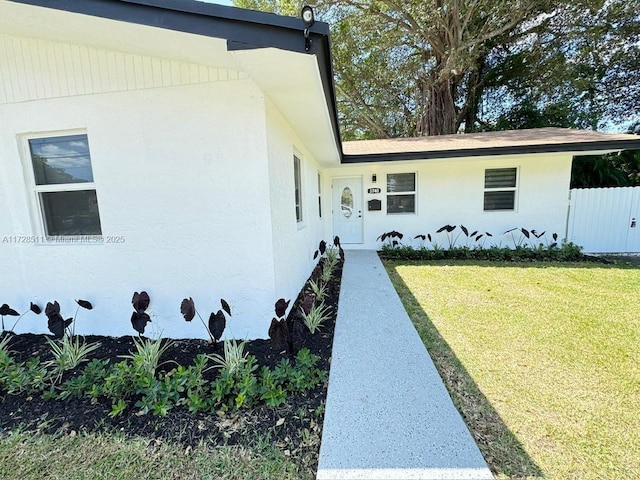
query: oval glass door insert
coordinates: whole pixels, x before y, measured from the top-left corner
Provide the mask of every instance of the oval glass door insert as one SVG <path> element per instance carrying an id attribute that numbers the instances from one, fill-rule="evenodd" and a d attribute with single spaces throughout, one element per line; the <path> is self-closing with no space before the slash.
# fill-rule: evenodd
<path id="1" fill-rule="evenodd" d="M 342 192 L 341 197 L 341 209 L 343 214 L 346 218 L 350 218 L 353 213 L 353 207 L 354 203 L 353 194 L 349 187 L 345 187 Z"/>

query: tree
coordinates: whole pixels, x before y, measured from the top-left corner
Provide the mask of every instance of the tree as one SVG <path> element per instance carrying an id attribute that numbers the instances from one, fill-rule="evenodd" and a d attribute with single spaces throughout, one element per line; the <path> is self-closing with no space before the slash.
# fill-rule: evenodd
<path id="1" fill-rule="evenodd" d="M 640 111 L 640 17 L 633 3 L 617 0 L 319 0 L 316 6 L 317 17 L 331 24 L 336 91 L 344 139 L 450 134 L 463 129 L 467 132 L 539 125 L 556 125 L 595 129 L 606 120 L 618 121 Z M 298 16 L 303 3 L 290 0 L 236 0 L 234 5 Z"/>
<path id="2" fill-rule="evenodd" d="M 300 14 L 302 7 L 308 3 L 304 1 L 288 0 L 234 0 L 233 2 L 234 6 L 242 8 L 264 11 L 282 15 L 297 16 Z"/>
<path id="3" fill-rule="evenodd" d="M 508 1 L 486 0 L 435 0 L 402 2 L 394 0 L 320 0 L 317 13 L 332 25 L 337 93 L 345 137 L 381 137 L 448 134 L 456 132 L 466 116 L 475 109 L 468 104 L 477 102 L 479 97 L 476 93 L 478 81 L 466 81 L 481 70 L 486 55 L 497 44 L 515 41 L 546 21 L 541 15 L 552 10 L 551 0 Z M 237 0 L 234 5 L 283 13 L 292 13 L 291 2 L 272 0 Z M 466 91 L 472 102 L 461 96 Z"/>
<path id="4" fill-rule="evenodd" d="M 542 108 L 527 99 L 520 104 L 514 106 L 506 112 L 498 117 L 495 126 L 495 130 L 523 129 L 549 127 L 561 127 L 565 128 L 574 127 L 578 123 L 577 118 L 577 113 L 571 109 L 571 105 L 566 102 L 548 105 Z"/>
<path id="5" fill-rule="evenodd" d="M 631 150 L 618 153 L 598 156 L 582 156 L 574 157 L 572 166 L 571 183 L 571 188 L 617 187 L 632 186 L 640 186 L 640 151 L 636 150 Z"/>
<path id="6" fill-rule="evenodd" d="M 504 117 L 510 117 L 509 110 L 518 110 L 524 105 L 535 105 L 540 112 L 556 105 L 566 105 L 570 114 L 567 118 L 569 126 L 596 129 L 610 123 L 626 123 L 628 117 L 640 113 L 640 17 L 636 6 L 622 0 L 586 0 L 577 4 L 567 4 L 557 8 L 545 27 L 519 44 L 511 45 L 506 53 L 494 57 L 492 72 L 497 81 L 488 87 L 493 93 L 486 95 L 492 111 L 501 111 Z"/>

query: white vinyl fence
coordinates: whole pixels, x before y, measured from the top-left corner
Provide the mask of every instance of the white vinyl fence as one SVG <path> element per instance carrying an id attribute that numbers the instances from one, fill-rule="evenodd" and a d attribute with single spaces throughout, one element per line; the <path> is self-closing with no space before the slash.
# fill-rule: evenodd
<path id="1" fill-rule="evenodd" d="M 570 205 L 567 229 L 567 236 L 568 240 L 583 247 L 585 252 L 592 253 L 640 253 L 640 187 L 620 187 L 618 188 L 605 188 L 571 189 L 570 194 Z"/>

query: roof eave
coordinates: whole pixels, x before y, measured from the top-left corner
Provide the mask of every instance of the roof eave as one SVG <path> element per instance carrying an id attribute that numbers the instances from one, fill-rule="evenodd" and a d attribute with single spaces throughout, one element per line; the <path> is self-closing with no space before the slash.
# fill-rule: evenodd
<path id="1" fill-rule="evenodd" d="M 402 161 L 447 159 L 469 157 L 516 155 L 550 153 L 560 153 L 599 152 L 610 152 L 633 149 L 640 149 L 640 138 L 636 140 L 622 140 L 600 141 L 577 143 L 547 144 L 516 146 L 488 147 L 484 148 L 425 151 L 364 154 L 343 154 L 342 164 Z"/>
<path id="2" fill-rule="evenodd" d="M 195 1 L 187 2 L 176 0 L 11 0 L 12 2 L 148 26 L 227 40 L 227 50 L 267 48 L 275 48 L 303 54 L 315 55 L 323 87 L 323 92 L 335 140 L 335 146 L 339 160 L 343 156 L 334 86 L 329 35 L 329 25 L 323 22 L 315 22 L 309 30 L 310 48 L 306 51 L 304 36 L 304 25 L 301 19 L 257 11 Z"/>

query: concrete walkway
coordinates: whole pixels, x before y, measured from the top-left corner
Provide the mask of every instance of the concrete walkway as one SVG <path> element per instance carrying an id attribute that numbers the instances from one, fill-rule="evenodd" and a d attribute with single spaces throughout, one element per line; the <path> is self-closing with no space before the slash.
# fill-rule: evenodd
<path id="1" fill-rule="evenodd" d="M 453 480 L 493 478 L 478 448 L 451 400 L 444 385 L 375 252 L 350 250 L 346 253 L 335 333 L 317 480 L 347 479 L 444 479 Z"/>

